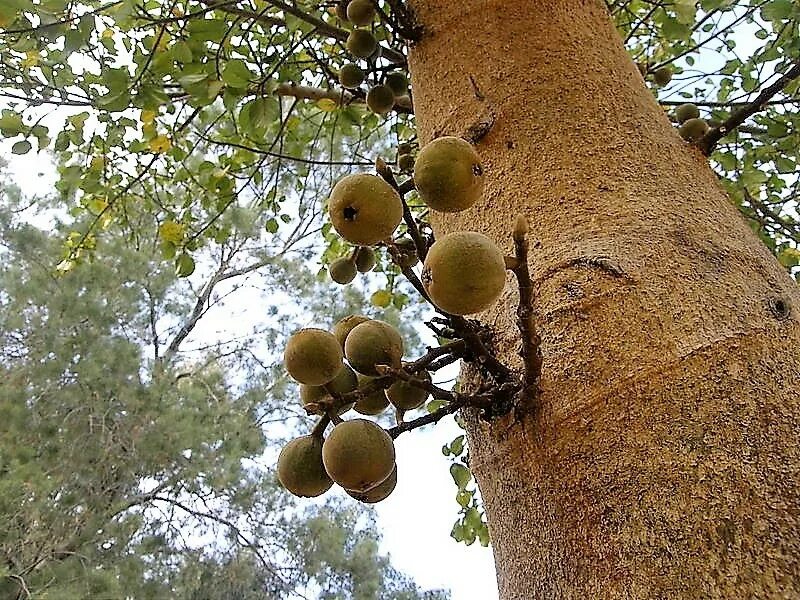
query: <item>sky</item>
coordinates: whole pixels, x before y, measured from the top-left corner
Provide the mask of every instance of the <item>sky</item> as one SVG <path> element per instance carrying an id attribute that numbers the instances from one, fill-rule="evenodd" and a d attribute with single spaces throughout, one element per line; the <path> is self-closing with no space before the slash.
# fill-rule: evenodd
<path id="1" fill-rule="evenodd" d="M 409 576 L 423 589 L 443 588 L 451 590 L 451 600 L 494 600 L 498 598 L 492 551 L 476 543 L 469 547 L 454 541 L 449 534 L 458 514 L 458 506 L 455 500 L 456 488 L 449 473 L 450 461 L 441 453 L 441 447 L 463 432 L 455 423 L 453 417 L 447 417 L 435 426 L 402 434 L 396 441 L 398 480 L 396 489 L 385 501 L 374 505 L 378 516 L 378 526 L 383 536 L 382 551 L 390 555 L 395 568 Z M 224 305 L 217 306 L 202 319 L 198 328 L 185 343 L 187 348 L 220 339 L 228 339 L 237 333 L 231 329 L 231 324 L 240 323 L 245 329 L 250 326 L 246 313 L 254 304 L 244 288 L 243 292 L 230 295 Z M 55 167 L 47 155 L 33 152 L 23 156 L 12 155 L 10 151 L 11 142 L 0 140 L 0 155 L 8 161 L 12 179 L 25 193 L 42 195 L 52 192 L 56 179 Z M 437 373 L 437 380 L 452 378 L 456 373 Z M 335 485 L 330 493 L 346 495 Z"/>

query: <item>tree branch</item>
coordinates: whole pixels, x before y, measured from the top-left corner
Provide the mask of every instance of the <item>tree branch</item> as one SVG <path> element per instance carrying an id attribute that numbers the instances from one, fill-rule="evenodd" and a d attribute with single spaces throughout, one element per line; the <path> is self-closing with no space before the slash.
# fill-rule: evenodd
<path id="1" fill-rule="evenodd" d="M 716 145 L 722 138 L 744 122 L 748 118 L 763 108 L 770 99 L 800 75 L 800 61 L 795 61 L 795 65 L 760 93 L 755 100 L 744 106 L 734 113 L 723 123 L 707 132 L 705 136 L 698 141 L 697 145 L 706 156 L 710 155 Z"/>

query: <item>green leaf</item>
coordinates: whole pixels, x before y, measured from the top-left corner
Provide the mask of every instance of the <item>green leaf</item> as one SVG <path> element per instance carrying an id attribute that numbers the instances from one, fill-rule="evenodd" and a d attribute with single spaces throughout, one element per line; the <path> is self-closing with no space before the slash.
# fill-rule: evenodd
<path id="1" fill-rule="evenodd" d="M 278 231 L 279 225 L 276 219 L 271 218 L 265 223 L 265 228 L 269 233 L 274 234 Z"/>
<path id="2" fill-rule="evenodd" d="M 23 140 L 17 142 L 13 144 L 12 149 L 12 153 L 18 155 L 23 155 L 29 152 L 32 148 L 32 144 L 27 140 Z"/>
<path id="3" fill-rule="evenodd" d="M 176 276 L 181 277 L 181 278 L 190 276 L 195 271 L 195 262 L 189 254 L 185 253 L 181 253 L 177 258 L 175 264 L 175 270 Z"/>
<path id="4" fill-rule="evenodd" d="M 226 85 L 236 88 L 247 88 L 250 82 L 252 75 L 245 62 L 239 59 L 235 59 L 229 61 L 225 66 L 222 73 L 222 79 Z"/>
<path id="5" fill-rule="evenodd" d="M 460 490 L 464 490 L 471 480 L 471 473 L 467 467 L 460 463 L 453 463 L 450 467 L 450 473 L 455 483 Z"/>

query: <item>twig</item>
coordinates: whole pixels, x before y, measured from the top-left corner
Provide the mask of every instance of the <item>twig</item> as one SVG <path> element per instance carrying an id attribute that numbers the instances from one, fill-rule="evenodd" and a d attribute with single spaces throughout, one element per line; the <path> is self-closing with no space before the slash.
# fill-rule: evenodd
<path id="1" fill-rule="evenodd" d="M 387 430 L 387 433 L 395 440 L 401 433 L 421 427 L 428 424 L 436 423 L 444 417 L 454 413 L 466 405 L 466 397 L 460 400 L 454 401 L 446 404 L 435 411 L 417 418 L 410 421 L 401 423 Z"/>
<path id="2" fill-rule="evenodd" d="M 409 234 L 414 242 L 420 261 L 424 261 L 427 254 L 428 247 L 426 241 L 422 235 L 407 203 L 404 196 L 410 190 L 403 190 L 396 180 L 390 167 L 379 157 L 376 161 L 376 170 L 381 177 L 393 188 L 397 191 L 401 198 L 403 209 L 403 219 L 406 225 Z"/>
<path id="3" fill-rule="evenodd" d="M 758 111 L 775 95 L 800 75 L 800 61 L 795 61 L 794 66 L 761 92 L 753 101 L 732 114 L 727 120 L 717 127 L 713 128 L 702 138 L 696 144 L 706 156 L 710 155 L 719 140 L 740 125 L 747 119 Z"/>
<path id="4" fill-rule="evenodd" d="M 541 339 L 536 327 L 533 308 L 534 298 L 534 289 L 528 266 L 528 244 L 527 239 L 528 223 L 524 215 L 519 215 L 513 231 L 516 265 L 511 269 L 517 279 L 519 290 L 519 302 L 517 310 L 517 324 L 520 331 L 522 343 L 520 353 L 524 363 L 523 390 L 526 398 L 535 398 L 538 394 L 538 387 L 542 366 Z"/>

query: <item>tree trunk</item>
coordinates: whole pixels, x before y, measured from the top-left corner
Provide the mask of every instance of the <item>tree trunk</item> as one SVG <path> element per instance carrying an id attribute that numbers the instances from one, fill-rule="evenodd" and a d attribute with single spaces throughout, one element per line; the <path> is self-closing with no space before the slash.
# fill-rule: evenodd
<path id="1" fill-rule="evenodd" d="M 462 135 L 474 124 L 494 118 L 493 127 L 477 146 L 487 171 L 484 199 L 465 213 L 435 216 L 436 231 L 479 230 L 510 251 L 514 216 L 523 212 L 531 223 L 531 269 L 538 288 L 537 310 L 544 358 L 541 409 L 516 420 L 514 414 L 489 424 L 467 415 L 471 462 L 486 505 L 502 599 L 559 598 L 800 598 L 800 294 L 795 284 L 747 227 L 698 151 L 680 139 L 625 51 L 602 2 L 591 0 L 415 0 L 414 6 L 425 33 L 410 55 L 417 123 L 423 143 L 439 135 Z M 480 318 L 495 328 L 497 354 L 519 367 L 519 340 L 515 322 L 516 289 L 510 276 L 502 300 Z"/>

